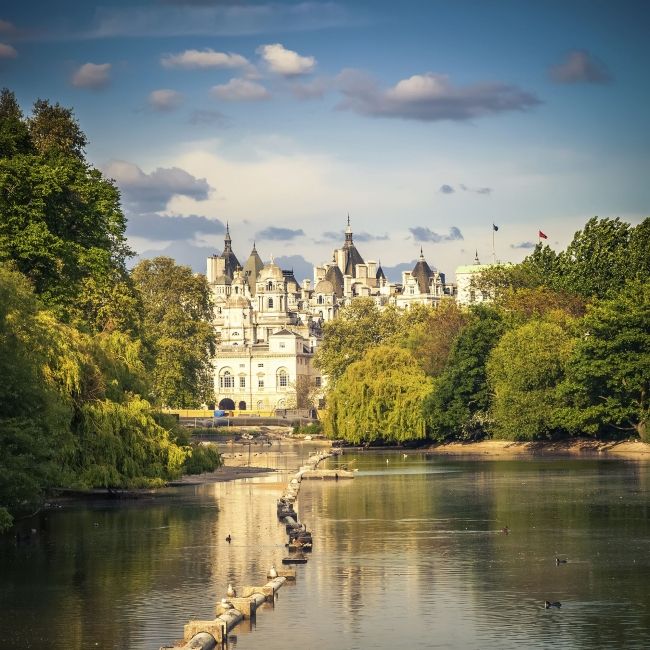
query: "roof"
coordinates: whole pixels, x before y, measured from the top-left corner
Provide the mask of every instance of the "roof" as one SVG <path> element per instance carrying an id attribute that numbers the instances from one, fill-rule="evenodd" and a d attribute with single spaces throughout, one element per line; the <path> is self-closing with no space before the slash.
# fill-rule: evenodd
<path id="1" fill-rule="evenodd" d="M 315 290 L 316 293 L 326 294 L 330 294 L 334 293 L 334 287 L 331 281 L 324 279 L 319 281 L 316 285 Z"/>
<path id="2" fill-rule="evenodd" d="M 385 281 L 386 277 L 381 266 L 381 264 L 379 264 L 376 274 L 376 278 L 377 280 L 384 279 Z"/>
<path id="3" fill-rule="evenodd" d="M 324 280 L 329 281 L 332 285 L 334 294 L 339 298 L 343 296 L 344 282 L 343 275 L 341 271 L 337 265 L 333 263 L 333 265 L 329 267 L 326 273 Z"/>
<path id="4" fill-rule="evenodd" d="M 260 272 L 264 266 L 264 265 L 259 255 L 256 250 L 255 243 L 248 259 L 243 267 L 244 277 L 249 287 L 251 295 L 255 295 L 255 284 Z"/>
<path id="5" fill-rule="evenodd" d="M 434 275 L 434 273 L 429 266 L 424 257 L 421 250 L 420 258 L 416 264 L 411 274 L 413 278 L 417 280 L 420 292 L 423 293 L 428 293 L 429 289 L 429 281 Z"/>
<path id="6" fill-rule="evenodd" d="M 282 329 L 270 335 L 271 336 L 291 336 L 297 338 L 304 338 L 300 336 L 300 335 L 285 328 Z"/>
<path id="7" fill-rule="evenodd" d="M 279 266 L 275 264 L 276 263 L 272 260 L 263 267 L 259 274 L 259 279 L 264 280 L 268 279 L 283 280 L 284 276 L 282 271 Z"/>

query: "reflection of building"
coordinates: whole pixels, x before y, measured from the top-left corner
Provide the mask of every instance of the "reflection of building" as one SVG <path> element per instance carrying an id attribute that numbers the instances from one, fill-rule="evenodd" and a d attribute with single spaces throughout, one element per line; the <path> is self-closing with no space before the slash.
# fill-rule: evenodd
<path id="1" fill-rule="evenodd" d="M 307 279 L 300 286 L 291 271 L 282 269 L 272 260 L 264 265 L 254 245 L 243 269 L 233 251 L 229 228 L 226 232 L 223 254 L 210 256 L 207 261 L 207 277 L 214 299 L 214 324 L 217 330 L 218 344 L 215 361 L 215 391 L 219 408 L 270 411 L 277 408 L 305 407 L 306 394 L 321 387 L 321 376 L 313 364 L 313 354 L 320 338 L 323 323 L 335 318 L 340 308 L 359 297 L 370 297 L 381 307 L 392 305 L 406 309 L 416 303 L 436 306 L 446 292 L 444 275 L 429 267 L 421 250 L 419 260 L 412 271 L 402 273 L 402 284 L 388 282 L 378 262 L 364 260 L 354 244 L 352 230 L 348 219 L 343 246 L 333 252 L 333 261 L 314 267 L 314 285 Z"/>
<path id="2" fill-rule="evenodd" d="M 456 299 L 459 304 L 467 306 L 489 301 L 490 297 L 487 291 L 479 289 L 476 285 L 476 280 L 481 273 L 494 265 L 486 264 L 480 264 L 477 252 L 476 254 L 474 264 L 456 267 Z"/>

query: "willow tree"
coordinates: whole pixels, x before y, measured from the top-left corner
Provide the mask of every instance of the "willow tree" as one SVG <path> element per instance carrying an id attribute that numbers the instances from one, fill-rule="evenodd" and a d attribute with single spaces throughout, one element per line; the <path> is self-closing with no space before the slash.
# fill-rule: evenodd
<path id="1" fill-rule="evenodd" d="M 358 443 L 379 440 L 397 442 L 424 438 L 426 434 L 422 406 L 423 399 L 431 391 L 431 381 L 425 374 L 414 357 L 406 350 L 396 347 L 380 346 L 368 351 L 362 359 L 349 365 L 330 394 L 325 420 L 325 430 L 328 436 Z"/>

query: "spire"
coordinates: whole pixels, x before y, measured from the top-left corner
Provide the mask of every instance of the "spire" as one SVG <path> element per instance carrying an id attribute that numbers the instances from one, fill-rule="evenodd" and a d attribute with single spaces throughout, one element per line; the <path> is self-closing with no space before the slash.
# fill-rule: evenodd
<path id="1" fill-rule="evenodd" d="M 424 258 L 423 253 L 423 249 L 421 245 L 420 252 L 420 259 L 423 260 Z"/>
<path id="2" fill-rule="evenodd" d="M 253 246 L 251 253 L 256 252 L 257 252 L 256 249 L 256 243 L 254 239 Z"/>
<path id="3" fill-rule="evenodd" d="M 345 246 L 349 246 L 353 245 L 352 232 L 350 221 L 349 213 L 348 212 L 347 221 L 347 226 L 345 230 Z"/>
<path id="4" fill-rule="evenodd" d="M 227 220 L 226 234 L 224 240 L 224 253 L 233 251 L 232 250 L 231 243 L 232 241 L 230 235 L 229 228 L 229 224 Z"/>
<path id="5" fill-rule="evenodd" d="M 478 255 L 478 252 L 476 248 L 476 252 L 474 262 L 475 265 L 479 265 L 480 263 Z"/>

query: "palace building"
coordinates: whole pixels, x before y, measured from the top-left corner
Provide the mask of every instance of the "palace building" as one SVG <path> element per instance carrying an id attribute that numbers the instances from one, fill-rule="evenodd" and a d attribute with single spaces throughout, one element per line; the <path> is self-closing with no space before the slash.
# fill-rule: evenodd
<path id="1" fill-rule="evenodd" d="M 449 291 L 445 284 L 445 276 L 429 266 L 420 249 L 420 258 L 411 272 L 402 272 L 402 283 L 390 283 L 378 262 L 363 259 L 356 247 L 348 216 L 343 245 L 334 251 L 330 262 L 314 267 L 313 283 L 308 279 L 299 284 L 291 270 L 283 270 L 272 259 L 264 264 L 254 245 L 242 268 L 233 251 L 229 228 L 226 232 L 223 253 L 207 258 L 207 278 L 214 300 L 214 323 L 217 333 L 217 350 L 214 361 L 214 384 L 217 406 L 227 410 L 272 412 L 278 409 L 305 408 L 308 397 L 318 393 L 325 380 L 313 363 L 314 353 L 320 341 L 323 323 L 335 318 L 340 308 L 360 297 L 372 298 L 379 307 L 394 306 L 405 309 L 415 304 L 436 305 Z"/>

